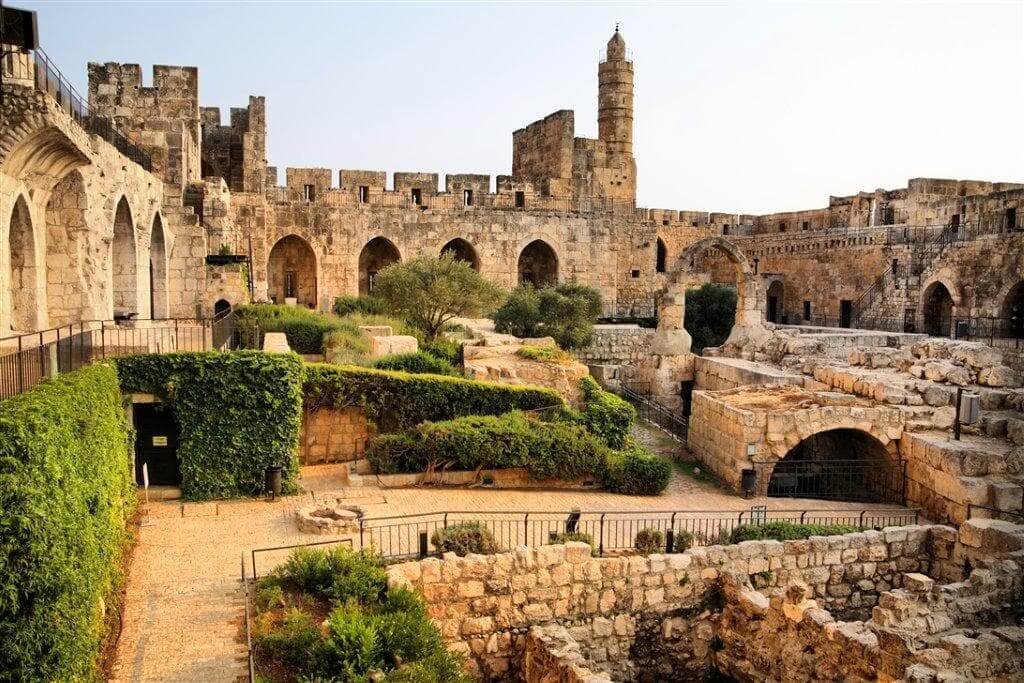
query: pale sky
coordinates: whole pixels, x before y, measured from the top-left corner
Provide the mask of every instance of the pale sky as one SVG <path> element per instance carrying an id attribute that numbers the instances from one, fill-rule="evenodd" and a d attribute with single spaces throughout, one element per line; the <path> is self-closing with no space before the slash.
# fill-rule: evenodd
<path id="1" fill-rule="evenodd" d="M 1024 2 L 898 3 L 894 2 L 578 3 L 363 4 L 278 2 L 46 2 L 10 0 L 12 5 L 39 11 L 41 45 L 84 94 L 87 61 L 142 63 L 148 86 L 153 63 L 199 66 L 201 105 L 228 107 L 245 105 L 250 93 L 268 97 L 268 163 L 278 166 L 280 183 L 286 166 L 328 167 L 339 168 L 382 170 L 392 171 L 427 171 L 444 173 L 510 173 L 512 131 L 559 109 L 575 109 L 577 136 L 597 137 L 597 63 L 618 20 L 635 63 L 635 139 L 640 206 L 745 213 L 763 213 L 826 206 L 829 196 L 904 186 L 909 177 L 965 178 L 1024 182 Z"/>

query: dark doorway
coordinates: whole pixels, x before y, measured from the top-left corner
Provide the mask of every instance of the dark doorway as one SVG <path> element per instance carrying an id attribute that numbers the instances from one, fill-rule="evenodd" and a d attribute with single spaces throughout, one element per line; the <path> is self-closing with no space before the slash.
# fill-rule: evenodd
<path id="1" fill-rule="evenodd" d="M 217 320 L 221 318 L 231 311 L 232 307 L 228 301 L 224 299 L 221 299 L 214 303 L 214 316 Z"/>
<path id="2" fill-rule="evenodd" d="M 924 305 L 922 311 L 923 317 L 924 331 L 931 336 L 949 337 L 951 333 L 953 308 L 954 304 L 951 294 L 945 285 L 940 282 L 936 282 L 928 287 L 923 296 Z"/>
<path id="3" fill-rule="evenodd" d="M 767 289 L 766 310 L 766 320 L 770 322 L 777 323 L 781 322 L 781 316 L 784 304 L 784 287 L 782 281 L 774 280 Z"/>
<path id="4" fill-rule="evenodd" d="M 531 283 L 536 288 L 555 286 L 558 282 L 558 260 L 554 251 L 548 244 L 541 240 L 534 240 L 521 253 L 518 260 L 519 284 Z"/>
<path id="5" fill-rule="evenodd" d="M 177 452 L 179 437 L 179 430 L 175 417 L 171 408 L 161 403 L 141 403 L 133 405 L 133 421 L 136 432 L 135 453 L 135 477 L 138 484 L 143 485 L 143 463 L 147 465 L 150 486 L 181 486 L 181 475 Z"/>
<path id="6" fill-rule="evenodd" d="M 840 327 L 847 328 L 851 327 L 852 323 L 852 302 L 849 300 L 840 300 Z"/>
<path id="7" fill-rule="evenodd" d="M 680 394 L 682 401 L 682 415 L 687 418 L 691 415 L 693 393 L 695 385 L 695 381 L 691 380 L 682 381 Z"/>

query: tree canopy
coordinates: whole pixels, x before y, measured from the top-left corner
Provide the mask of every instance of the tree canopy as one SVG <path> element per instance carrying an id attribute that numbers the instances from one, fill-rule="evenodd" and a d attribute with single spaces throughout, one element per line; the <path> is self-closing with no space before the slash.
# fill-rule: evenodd
<path id="1" fill-rule="evenodd" d="M 718 346 L 725 342 L 734 324 L 737 304 L 737 293 L 734 287 L 712 283 L 707 283 L 696 289 L 686 291 L 686 302 L 684 327 L 692 338 L 692 352 L 700 354 L 704 348 Z"/>
<path id="2" fill-rule="evenodd" d="M 574 283 L 566 283 L 551 287 L 536 289 L 530 284 L 521 285 L 511 293 L 503 306 L 496 311 L 492 317 L 497 331 L 512 334 L 518 337 L 534 337 L 551 336 L 563 349 L 577 349 L 587 346 L 592 339 L 593 327 L 602 311 L 602 301 L 600 293 L 592 287 Z"/>

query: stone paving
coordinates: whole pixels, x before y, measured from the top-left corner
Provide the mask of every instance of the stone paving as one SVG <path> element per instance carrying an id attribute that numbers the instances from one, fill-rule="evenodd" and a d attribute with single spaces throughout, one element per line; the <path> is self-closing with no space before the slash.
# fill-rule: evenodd
<path id="1" fill-rule="evenodd" d="M 155 500 L 149 504 L 147 523 L 142 527 L 129 578 L 123 631 L 119 642 L 113 674 L 114 681 L 233 681 L 246 674 L 243 622 L 243 595 L 240 582 L 241 563 L 252 548 L 314 542 L 333 537 L 299 534 L 292 514 L 312 499 L 341 498 L 364 507 L 370 517 L 456 510 L 548 511 L 587 510 L 743 510 L 760 503 L 772 509 L 814 508 L 847 509 L 865 506 L 847 503 L 786 499 L 744 499 L 677 473 L 668 491 L 660 497 L 633 497 L 597 491 L 530 491 L 479 489 L 381 489 L 371 486 L 341 490 L 339 466 L 324 465 L 303 468 L 302 481 L 307 493 L 273 502 L 255 500 L 194 503 Z M 679 447 L 661 432 L 641 432 L 637 436 L 664 453 Z M 263 557 L 257 565 L 261 574 L 286 555 L 286 551 Z"/>

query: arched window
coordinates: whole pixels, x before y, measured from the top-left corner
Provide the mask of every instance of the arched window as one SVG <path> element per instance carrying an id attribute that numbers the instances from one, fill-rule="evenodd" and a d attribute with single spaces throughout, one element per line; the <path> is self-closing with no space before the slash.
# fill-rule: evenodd
<path id="1" fill-rule="evenodd" d="M 441 250 L 441 254 L 449 253 L 457 260 L 468 262 L 474 270 L 480 271 L 479 260 L 476 251 L 468 241 L 460 238 L 455 238 L 448 242 Z"/>
<path id="2" fill-rule="evenodd" d="M 87 231 L 86 212 L 88 201 L 82 176 L 78 171 L 71 171 L 59 182 L 51 193 L 46 210 L 47 237 L 46 242 L 46 296 L 49 327 L 56 327 L 94 317 L 86 312 L 93 310 L 92 305 L 102 298 L 102 291 L 94 292 L 86 287 L 83 265 L 86 259 L 88 246 L 84 237 Z M 97 312 L 101 317 L 107 314 Z"/>
<path id="3" fill-rule="evenodd" d="M 152 319 L 166 319 L 168 315 L 167 272 L 167 258 L 165 238 L 160 216 L 157 214 L 154 218 L 151 235 L 149 273 L 150 291 L 150 310 Z"/>
<path id="4" fill-rule="evenodd" d="M 114 235 L 111 251 L 113 309 L 114 319 L 135 317 L 139 313 L 138 290 L 138 276 L 135 231 L 132 215 L 126 199 L 122 197 L 117 206 L 114 222 Z"/>
<path id="5" fill-rule="evenodd" d="M 289 299 L 294 299 L 297 305 L 315 308 L 317 299 L 316 259 L 312 247 L 303 239 L 295 235 L 288 235 L 277 242 L 271 250 L 268 260 L 268 295 L 274 303 L 284 304 Z"/>
<path id="6" fill-rule="evenodd" d="M 525 247 L 519 257 L 518 262 L 519 284 L 529 283 L 538 288 L 553 286 L 558 283 L 558 258 L 552 247 L 542 240 L 534 240 Z"/>
<path id="7" fill-rule="evenodd" d="M 35 252 L 36 248 L 35 235 L 28 206 L 24 198 L 20 195 L 13 206 L 9 230 L 9 269 L 11 306 L 10 326 L 13 331 L 24 332 L 37 330 L 38 316 L 37 297 L 38 283 Z"/>
<path id="8" fill-rule="evenodd" d="M 777 323 L 781 323 L 784 309 L 784 286 L 782 281 L 778 280 L 773 280 L 769 286 L 766 295 L 766 320 L 770 322 Z"/>
<path id="9" fill-rule="evenodd" d="M 934 282 L 927 289 L 922 296 L 923 304 L 922 312 L 923 316 L 924 331 L 931 336 L 950 337 L 952 323 L 953 299 L 947 287 L 941 282 Z"/>
<path id="10" fill-rule="evenodd" d="M 231 303 L 224 299 L 220 299 L 214 303 L 214 319 L 220 319 L 232 310 Z"/>
<path id="11" fill-rule="evenodd" d="M 374 280 L 378 272 L 389 265 L 400 261 L 401 257 L 397 247 L 390 241 L 383 237 L 376 237 L 368 242 L 361 251 L 359 258 L 359 294 L 364 295 L 372 293 Z"/>

